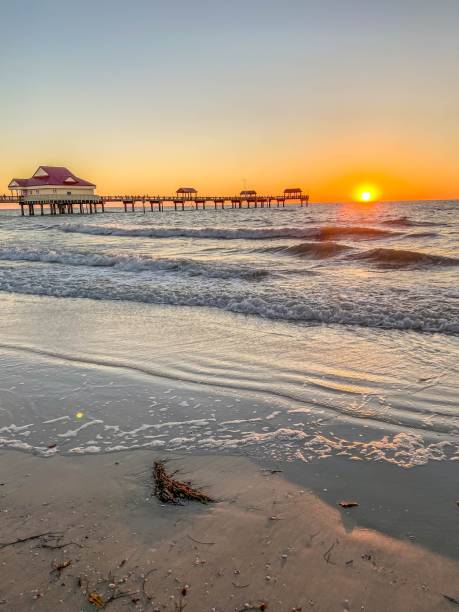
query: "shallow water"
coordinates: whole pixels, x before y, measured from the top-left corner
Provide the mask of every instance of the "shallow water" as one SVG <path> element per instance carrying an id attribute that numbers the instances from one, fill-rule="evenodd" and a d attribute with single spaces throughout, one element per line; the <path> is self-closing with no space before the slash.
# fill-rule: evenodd
<path id="1" fill-rule="evenodd" d="M 277 459 L 311 461 L 336 455 L 353 460 L 378 460 L 409 467 L 433 460 L 459 460 L 458 356 L 459 310 L 458 203 L 412 203 L 363 206 L 327 205 L 308 208 L 149 213 L 24 219 L 4 214 L 0 217 L 0 292 L 3 310 L 0 355 L 2 399 L 0 406 L 0 445 L 49 454 L 57 452 L 102 452 L 121 447 L 240 452 Z"/>

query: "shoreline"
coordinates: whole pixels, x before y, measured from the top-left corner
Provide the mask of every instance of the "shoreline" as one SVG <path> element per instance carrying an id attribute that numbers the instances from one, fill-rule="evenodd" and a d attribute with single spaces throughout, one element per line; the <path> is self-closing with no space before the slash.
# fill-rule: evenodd
<path id="1" fill-rule="evenodd" d="M 169 466 L 219 500 L 211 505 L 163 506 L 152 495 L 152 461 L 169 455 L 150 451 L 123 452 L 92 456 L 42 458 L 14 451 L 4 451 L 0 454 L 2 469 L 0 542 L 5 542 L 51 531 L 61 533 L 60 539 L 39 538 L 1 549 L 2 579 L 0 599 L 3 609 L 46 611 L 60 601 L 65 610 L 97 610 L 87 597 L 93 591 L 104 597 L 124 593 L 110 603 L 110 610 L 172 610 L 182 597 L 181 590 L 188 585 L 184 601 L 190 610 L 223 612 L 243 609 L 246 603 L 258 605 L 266 601 L 270 610 L 369 610 L 376 612 L 395 610 L 449 610 L 453 604 L 447 597 L 458 598 L 459 565 L 412 542 L 399 540 L 356 525 L 355 516 L 363 507 L 345 510 L 327 504 L 312 492 L 244 457 L 205 455 L 170 456 Z M 42 545 L 66 545 L 54 550 Z M 54 569 L 70 561 L 62 570 Z"/>

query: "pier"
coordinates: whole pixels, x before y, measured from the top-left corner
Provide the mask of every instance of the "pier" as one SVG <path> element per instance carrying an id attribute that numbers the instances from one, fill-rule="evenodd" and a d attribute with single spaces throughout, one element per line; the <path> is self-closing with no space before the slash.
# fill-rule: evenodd
<path id="1" fill-rule="evenodd" d="M 216 209 L 269 208 L 273 206 L 282 207 L 294 202 L 299 202 L 300 206 L 307 206 L 309 202 L 309 195 L 303 194 L 302 189 L 297 187 L 285 189 L 281 195 L 260 195 L 253 189 L 240 191 L 239 195 L 221 196 L 201 196 L 194 187 L 179 187 L 173 195 L 99 195 L 95 193 L 96 185 L 92 182 L 79 177 L 63 166 L 38 166 L 31 178 L 14 178 L 9 182 L 10 195 L 0 196 L 0 203 L 18 203 L 22 216 L 35 216 L 37 211 L 42 217 L 47 210 L 49 215 L 97 214 L 106 212 L 106 204 L 122 204 L 125 213 L 139 211 L 162 212 L 166 210 L 205 210 L 207 206 Z"/>
<path id="2" fill-rule="evenodd" d="M 125 213 L 144 212 L 163 212 L 167 210 L 182 211 L 189 210 L 224 209 L 261 208 L 284 207 L 288 205 L 298 204 L 302 207 L 309 205 L 309 195 L 303 193 L 299 190 L 286 190 L 282 195 L 259 195 L 250 192 L 229 196 L 203 196 L 191 192 L 180 193 L 179 189 L 175 195 L 167 196 L 157 195 L 153 196 L 147 195 L 86 195 L 79 198 L 74 197 L 70 200 L 66 197 L 59 194 L 40 195 L 34 196 L 8 195 L 0 196 L 0 203 L 14 203 L 19 205 L 22 216 L 49 215 L 97 214 L 106 212 L 106 204 L 118 204 L 123 207 Z"/>

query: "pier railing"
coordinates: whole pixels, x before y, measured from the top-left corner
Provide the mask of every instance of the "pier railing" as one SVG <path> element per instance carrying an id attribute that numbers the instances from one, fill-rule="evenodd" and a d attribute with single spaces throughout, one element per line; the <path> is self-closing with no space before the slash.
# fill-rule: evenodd
<path id="1" fill-rule="evenodd" d="M 60 214 L 73 214 L 77 211 L 81 214 L 91 214 L 101 212 L 106 212 L 105 207 L 106 203 L 119 203 L 123 205 L 125 212 L 134 212 L 140 208 L 144 213 L 148 210 L 161 212 L 167 209 L 179 210 L 200 209 L 204 210 L 209 206 L 222 209 L 261 208 L 282 207 L 296 203 L 302 207 L 308 205 L 310 196 L 306 194 L 294 195 L 262 195 L 206 196 L 193 195 L 193 197 L 173 195 L 169 196 L 131 195 L 106 195 L 102 196 L 87 194 L 50 194 L 46 195 L 0 196 L 0 201 L 16 203 L 20 206 L 22 216 L 28 211 L 29 216 L 35 216 L 35 206 L 39 207 L 41 216 L 45 214 L 45 208 L 51 215 Z"/>

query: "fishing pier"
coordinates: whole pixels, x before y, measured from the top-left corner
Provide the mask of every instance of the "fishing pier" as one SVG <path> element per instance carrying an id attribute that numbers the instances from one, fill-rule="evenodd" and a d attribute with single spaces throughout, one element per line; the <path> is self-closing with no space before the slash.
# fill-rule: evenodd
<path id="1" fill-rule="evenodd" d="M 300 199 L 281 195 L 255 196 L 251 197 L 237 196 L 201 196 L 191 197 L 134 195 L 122 196 L 85 196 L 71 201 L 51 195 L 26 198 L 22 196 L 0 196 L 0 203 L 15 203 L 19 205 L 22 216 L 73 214 L 96 214 L 106 212 L 106 204 L 118 204 L 124 208 L 124 212 L 162 212 L 166 210 L 183 211 L 193 209 L 227 209 L 284 207 L 296 203 L 303 207 L 309 204 L 309 195 L 301 195 Z"/>
<path id="2" fill-rule="evenodd" d="M 281 195 L 260 195 L 254 190 L 243 190 L 238 195 L 224 196 L 201 196 L 194 187 L 181 187 L 172 195 L 98 195 L 94 193 L 96 185 L 75 175 L 64 167 L 40 166 L 31 178 L 25 179 L 13 178 L 9 185 L 10 195 L 0 196 L 0 203 L 16 203 L 20 208 L 22 216 L 49 215 L 97 214 L 106 212 L 106 205 L 123 206 L 124 212 L 163 212 L 167 210 L 179 211 L 205 209 L 228 209 L 284 207 L 295 203 L 303 207 L 309 204 L 309 195 L 303 193 L 301 188 L 286 188 Z"/>

